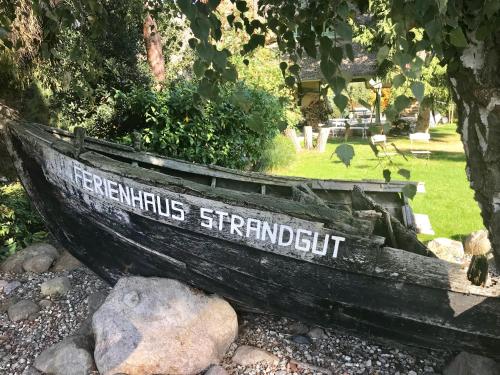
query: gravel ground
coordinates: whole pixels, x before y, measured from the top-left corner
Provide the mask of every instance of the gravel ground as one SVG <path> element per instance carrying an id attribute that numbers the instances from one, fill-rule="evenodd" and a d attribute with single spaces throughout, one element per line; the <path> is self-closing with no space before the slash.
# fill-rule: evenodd
<path id="1" fill-rule="evenodd" d="M 25 368 L 32 364 L 36 356 L 45 349 L 58 342 L 76 330 L 87 317 L 87 297 L 94 292 L 110 288 L 92 272 L 83 267 L 70 272 L 54 273 L 49 272 L 38 275 L 32 274 L 0 274 L 0 279 L 12 281 L 16 280 L 23 283 L 8 296 L 0 292 L 0 306 L 9 298 L 26 299 L 39 303 L 43 298 L 40 294 L 40 284 L 45 281 L 66 274 L 72 283 L 72 287 L 68 294 L 61 298 L 45 298 L 50 306 L 41 309 L 36 319 L 31 321 L 27 320 L 11 323 L 6 312 L 0 307 L 0 374 L 10 374 L 14 375 L 21 374 Z"/>
<path id="2" fill-rule="evenodd" d="M 440 373 L 445 364 L 451 357 L 451 353 L 439 352 L 407 347 L 339 330 L 316 330 L 317 339 L 311 339 L 305 334 L 311 328 L 288 319 L 243 313 L 240 317 L 240 335 L 227 353 L 222 364 L 230 374 L 380 374 L 420 375 Z M 7 296 L 0 292 L 0 374 L 21 375 L 39 353 L 78 329 L 87 316 L 87 297 L 94 292 L 108 290 L 108 286 L 89 270 L 83 267 L 70 272 L 57 273 L 45 273 L 40 275 L 26 274 L 0 274 L 0 279 L 11 281 L 16 280 L 23 284 Z M 66 275 L 72 280 L 72 289 L 65 297 L 41 303 L 51 305 L 41 309 L 36 319 L 32 321 L 11 322 L 3 308 L 8 298 L 29 299 L 39 303 L 42 299 L 40 292 L 40 283 L 60 275 Z M 258 347 L 276 355 L 280 361 L 278 366 L 255 365 L 250 367 L 237 366 L 230 361 L 238 345 L 250 345 Z"/>

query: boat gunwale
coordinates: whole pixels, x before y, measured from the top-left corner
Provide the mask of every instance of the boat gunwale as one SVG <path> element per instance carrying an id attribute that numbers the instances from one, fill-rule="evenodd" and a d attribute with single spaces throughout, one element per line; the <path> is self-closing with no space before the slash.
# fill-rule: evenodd
<path id="1" fill-rule="evenodd" d="M 206 165 L 168 157 L 153 153 L 144 151 L 137 151 L 132 148 L 133 147 L 91 137 L 85 137 L 85 142 L 90 144 L 97 145 L 96 151 L 100 152 L 99 147 L 110 148 L 106 152 L 121 157 L 125 157 L 132 161 L 146 163 L 157 166 L 221 178 L 231 178 L 248 182 L 260 183 L 272 185 L 283 185 L 292 186 L 303 183 L 317 183 L 314 189 L 350 191 L 354 185 L 361 185 L 365 191 L 376 193 L 403 193 L 403 187 L 409 184 L 417 187 L 425 184 L 421 182 L 411 181 L 389 181 L 364 179 L 359 181 L 338 179 L 322 179 L 306 178 L 294 176 L 282 176 L 250 171 L 240 171 L 229 168 L 212 165 Z M 71 132 L 37 123 L 24 123 L 30 126 L 35 126 L 48 133 L 57 134 L 70 138 L 75 138 Z M 323 186 L 326 184 L 338 184 L 338 186 L 331 187 Z M 199 169 L 204 170 L 205 174 L 200 171 L 192 171 L 193 167 Z M 245 178 L 250 178 L 255 181 L 245 181 Z M 225 174 L 217 176 L 217 173 Z M 146 161 L 145 158 L 151 158 Z"/>

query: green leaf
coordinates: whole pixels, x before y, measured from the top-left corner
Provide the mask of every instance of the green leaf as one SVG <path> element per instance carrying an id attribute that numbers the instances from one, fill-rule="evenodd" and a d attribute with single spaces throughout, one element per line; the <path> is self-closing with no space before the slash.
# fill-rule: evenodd
<path id="1" fill-rule="evenodd" d="M 449 35 L 451 44 L 459 48 L 463 48 L 467 47 L 468 43 L 464 34 L 461 28 L 457 26 Z"/>
<path id="2" fill-rule="evenodd" d="M 234 66 L 228 66 L 230 67 L 226 67 L 222 73 L 222 77 L 226 80 L 231 82 L 235 82 L 237 80 L 238 76 L 236 69 L 235 70 Z"/>
<path id="3" fill-rule="evenodd" d="M 399 74 L 394 77 L 392 84 L 394 88 L 397 88 L 401 86 L 405 83 L 406 79 L 404 75 L 400 74 Z"/>
<path id="4" fill-rule="evenodd" d="M 257 114 L 253 114 L 249 116 L 247 123 L 246 123 L 249 128 L 257 133 L 263 133 L 265 129 L 265 125 L 262 118 Z"/>
<path id="5" fill-rule="evenodd" d="M 403 187 L 402 191 L 405 196 L 413 200 L 417 192 L 417 188 L 416 185 L 412 184 L 407 184 Z"/>
<path id="6" fill-rule="evenodd" d="M 340 145 L 335 149 L 335 152 L 339 159 L 348 167 L 350 166 L 350 163 L 353 158 L 355 154 L 353 146 L 352 146 L 348 144 L 344 143 Z"/>
<path id="7" fill-rule="evenodd" d="M 342 94 L 338 95 L 335 95 L 334 99 L 333 99 L 335 104 L 336 104 L 340 111 L 343 112 L 346 107 L 348 103 L 348 97 Z"/>
<path id="8" fill-rule="evenodd" d="M 296 81 L 294 76 L 287 76 L 285 79 L 285 84 L 290 87 L 293 87 L 295 83 L 295 81 Z"/>
<path id="9" fill-rule="evenodd" d="M 248 9 L 246 1 L 236 1 L 236 7 L 240 12 L 244 12 L 248 10 Z"/>
<path id="10" fill-rule="evenodd" d="M 391 171 L 388 169 L 384 169 L 383 172 L 383 176 L 385 180 L 386 184 L 387 183 L 391 181 Z"/>
<path id="11" fill-rule="evenodd" d="M 198 59 L 194 62 L 193 66 L 193 70 L 196 76 L 198 77 L 202 77 L 204 74 L 206 67 L 206 65 L 202 60 Z"/>
<path id="12" fill-rule="evenodd" d="M 280 62 L 279 66 L 282 71 L 285 71 L 287 69 L 288 65 L 286 62 Z"/>
<path id="13" fill-rule="evenodd" d="M 407 97 L 404 95 L 399 95 L 395 100 L 394 105 L 397 111 L 400 112 L 402 111 L 406 108 L 411 104 L 411 100 Z"/>
<path id="14" fill-rule="evenodd" d="M 335 31 L 337 35 L 345 41 L 347 42 L 351 42 L 353 34 L 352 28 L 351 27 L 348 23 L 344 22 L 338 22 L 338 23 L 335 27 Z"/>
<path id="15" fill-rule="evenodd" d="M 320 63 L 320 67 L 321 71 L 327 80 L 331 79 L 334 75 L 337 67 L 336 66 L 333 62 L 327 59 L 322 59 Z"/>
<path id="16" fill-rule="evenodd" d="M 397 173 L 406 179 L 409 180 L 411 175 L 409 170 L 405 169 L 399 169 Z"/>
<path id="17" fill-rule="evenodd" d="M 354 61 L 354 54 L 352 44 L 347 44 L 343 47 L 345 48 L 346 55 L 349 59 L 350 61 Z"/>
<path id="18" fill-rule="evenodd" d="M 424 83 L 417 81 L 413 81 L 410 86 L 412 92 L 416 99 L 420 102 L 423 100 L 425 92 L 425 87 Z"/>
<path id="19" fill-rule="evenodd" d="M 379 65 L 385 60 L 388 55 L 390 50 L 388 46 L 386 45 L 384 45 L 378 50 L 376 58 Z"/>

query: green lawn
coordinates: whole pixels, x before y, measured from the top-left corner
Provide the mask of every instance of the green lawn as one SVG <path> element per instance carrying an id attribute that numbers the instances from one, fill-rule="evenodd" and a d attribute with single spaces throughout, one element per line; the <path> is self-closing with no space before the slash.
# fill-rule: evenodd
<path id="1" fill-rule="evenodd" d="M 433 152 L 429 160 L 408 156 L 408 161 L 399 155 L 392 157 L 394 164 L 391 168 L 393 180 L 405 180 L 396 173 L 399 168 L 404 168 L 411 171 L 411 180 L 425 182 L 426 193 L 418 193 L 411 204 L 414 212 L 428 214 L 437 237 L 446 237 L 460 240 L 472 231 L 477 230 L 483 227 L 478 206 L 473 197 L 473 192 L 470 188 L 465 173 L 465 158 L 459 136 L 455 131 L 455 125 L 443 125 L 431 131 L 431 141 L 428 148 Z M 329 141 L 326 152 L 322 154 L 312 151 L 303 151 L 297 156 L 296 161 L 286 168 L 274 170 L 274 174 L 315 178 L 350 179 L 383 179 L 382 174 L 383 167 L 378 165 L 378 161 L 368 144 L 368 140 L 364 140 L 358 137 L 353 137 L 347 141 L 355 147 L 355 156 L 350 167 L 345 167 L 336 156 L 331 157 L 337 145 L 342 142 L 342 138 Z M 388 144 L 394 142 L 402 151 L 408 151 L 410 147 L 409 140 L 405 137 L 388 139 Z M 429 240 L 432 236 L 422 236 L 421 240 Z"/>

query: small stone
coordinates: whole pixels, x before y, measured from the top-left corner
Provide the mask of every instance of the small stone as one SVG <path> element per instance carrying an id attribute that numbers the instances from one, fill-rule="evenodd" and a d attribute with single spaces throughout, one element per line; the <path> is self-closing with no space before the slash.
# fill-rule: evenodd
<path id="1" fill-rule="evenodd" d="M 465 352 L 459 353 L 443 371 L 443 375 L 496 375 L 500 374 L 500 365 L 493 360 L 489 358 Z"/>
<path id="2" fill-rule="evenodd" d="M 91 373 L 95 368 L 91 353 L 91 342 L 86 337 L 80 336 L 71 336 L 64 339 L 57 344 L 45 350 L 35 359 L 34 366 L 36 369 L 45 373 L 56 375 L 79 375 Z"/>
<path id="3" fill-rule="evenodd" d="M 293 322 L 289 327 L 289 332 L 293 335 L 300 335 L 305 334 L 309 331 L 309 327 L 306 325 L 300 322 Z"/>
<path id="4" fill-rule="evenodd" d="M 408 372 L 408 375 L 417 375 L 417 373 L 415 371 L 411 370 Z"/>
<path id="5" fill-rule="evenodd" d="M 57 277 L 53 279 L 46 281 L 41 284 L 41 294 L 45 296 L 49 296 L 58 295 L 60 296 L 65 294 L 69 291 L 71 287 L 71 283 L 68 277 L 63 276 L 61 277 Z"/>
<path id="6" fill-rule="evenodd" d="M 3 292 L 5 287 L 8 285 L 9 281 L 7 280 L 0 280 L 0 292 Z"/>
<path id="7" fill-rule="evenodd" d="M 43 300 L 39 301 L 39 305 L 42 309 L 46 309 L 52 306 L 53 304 L 53 302 L 49 300 L 45 299 L 41 299 Z"/>
<path id="8" fill-rule="evenodd" d="M 29 258 L 23 263 L 23 268 L 26 272 L 30 272 L 40 274 L 48 271 L 53 262 L 54 262 L 55 258 L 52 254 L 44 254 L 42 253 Z"/>
<path id="9" fill-rule="evenodd" d="M 266 351 L 253 346 L 243 345 L 238 348 L 231 360 L 236 364 L 244 366 L 250 366 L 261 362 L 272 365 L 278 365 L 279 361 L 278 357 Z"/>
<path id="10" fill-rule="evenodd" d="M 13 291 L 22 285 L 19 281 L 10 281 L 4 288 L 4 293 L 7 295 L 11 294 Z"/>
<path id="11" fill-rule="evenodd" d="M 296 335 L 292 337 L 292 341 L 298 344 L 307 345 L 311 344 L 312 343 L 311 339 L 307 336 L 303 335 Z"/>
<path id="12" fill-rule="evenodd" d="M 26 260 L 35 256 L 43 254 L 51 256 L 55 259 L 59 254 L 56 248 L 50 244 L 46 243 L 38 243 L 29 246 L 22 250 L 17 252 L 6 259 L 0 266 L 0 272 L 24 273 L 23 265 Z"/>
<path id="13" fill-rule="evenodd" d="M 205 372 L 205 375 L 228 375 L 227 371 L 221 366 L 217 365 L 209 368 L 208 371 Z"/>
<path id="14" fill-rule="evenodd" d="M 365 367 L 370 367 L 372 366 L 372 362 L 371 359 L 367 360 L 365 363 Z"/>
<path id="15" fill-rule="evenodd" d="M 10 297 L 12 298 L 4 299 L 0 299 L 0 313 L 3 313 L 8 311 L 8 308 L 18 302 L 19 302 L 19 298 L 17 297 Z"/>
<path id="16" fill-rule="evenodd" d="M 57 260 L 52 269 L 53 272 L 70 271 L 72 271 L 82 266 L 81 262 L 73 256 L 67 251 L 65 250 L 61 256 Z"/>
<path id="17" fill-rule="evenodd" d="M 472 255 L 482 255 L 488 253 L 491 249 L 491 244 L 488 237 L 488 231 L 484 229 L 477 231 L 473 232 L 465 239 L 464 243 L 464 247 L 465 253 Z"/>
<path id="18" fill-rule="evenodd" d="M 464 249 L 462 243 L 458 241 L 453 240 L 446 238 L 436 238 L 429 242 L 426 246 L 439 258 L 451 262 L 457 263 L 461 263 L 463 259 L 464 255 Z"/>
<path id="19" fill-rule="evenodd" d="M 8 309 L 8 315 L 10 320 L 14 322 L 21 321 L 19 320 L 33 319 L 37 313 L 38 313 L 39 309 L 38 305 L 34 302 L 29 300 L 22 300 L 12 305 Z"/>
<path id="20" fill-rule="evenodd" d="M 324 331 L 324 330 L 318 327 L 314 327 L 316 328 L 312 328 L 308 333 L 308 336 L 313 339 L 323 339 L 327 338 L 327 336 Z"/>

